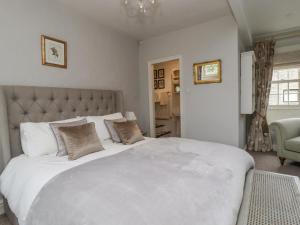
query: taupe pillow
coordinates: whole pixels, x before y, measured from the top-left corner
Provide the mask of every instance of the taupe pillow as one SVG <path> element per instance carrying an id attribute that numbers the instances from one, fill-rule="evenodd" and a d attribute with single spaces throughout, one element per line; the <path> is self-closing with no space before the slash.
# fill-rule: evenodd
<path id="1" fill-rule="evenodd" d="M 120 143 L 121 141 L 120 137 L 119 136 L 114 127 L 114 122 L 123 122 L 127 121 L 126 118 L 120 118 L 122 119 L 108 120 L 104 120 L 104 122 L 109 132 L 110 136 L 114 143 L 115 142 Z"/>
<path id="2" fill-rule="evenodd" d="M 83 156 L 96 152 L 100 151 L 104 149 L 97 135 L 95 127 L 95 123 L 88 123 L 86 124 L 77 126 L 69 127 L 62 127 L 58 128 L 58 129 L 66 147 L 66 148 L 68 155 L 69 160 L 75 160 Z"/>
<path id="3" fill-rule="evenodd" d="M 128 121 L 124 122 L 114 122 L 114 127 L 120 138 L 122 142 L 122 143 L 127 145 L 136 143 L 136 142 L 144 140 L 144 138 L 141 131 L 136 122 L 137 121 Z"/>
<path id="4" fill-rule="evenodd" d="M 59 131 L 58 128 L 63 127 L 68 127 L 82 125 L 87 123 L 87 121 L 86 119 L 83 119 L 79 120 L 70 122 L 60 123 L 51 123 L 49 124 L 51 128 L 56 139 L 58 149 L 57 156 L 63 156 L 67 155 L 66 148 Z"/>

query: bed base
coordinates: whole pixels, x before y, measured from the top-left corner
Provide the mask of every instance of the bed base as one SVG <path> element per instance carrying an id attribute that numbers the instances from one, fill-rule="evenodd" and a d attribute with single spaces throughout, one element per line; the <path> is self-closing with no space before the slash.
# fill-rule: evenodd
<path id="1" fill-rule="evenodd" d="M 300 185 L 299 178 L 297 177 L 279 174 L 256 170 L 250 170 L 247 175 L 246 180 L 243 199 L 240 210 L 237 222 L 237 225 L 300 225 Z M 10 209 L 6 199 L 4 199 L 4 206 L 5 212 L 11 224 L 12 225 L 19 225 L 18 220 L 14 213 Z"/>
<path id="2" fill-rule="evenodd" d="M 285 175 L 256 170 L 253 170 L 248 173 L 245 186 L 243 201 L 241 206 L 237 225 L 300 225 L 300 185 L 299 178 L 294 176 Z"/>

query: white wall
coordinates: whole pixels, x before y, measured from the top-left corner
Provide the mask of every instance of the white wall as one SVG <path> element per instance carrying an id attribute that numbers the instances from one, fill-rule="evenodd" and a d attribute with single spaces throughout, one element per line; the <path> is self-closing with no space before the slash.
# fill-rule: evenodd
<path id="1" fill-rule="evenodd" d="M 269 124 L 278 120 L 290 118 L 300 118 L 300 108 L 291 108 L 275 109 L 269 108 L 267 112 L 267 119 Z"/>
<path id="2" fill-rule="evenodd" d="M 239 119 L 239 147 L 244 148 L 246 148 L 245 147 L 247 140 L 247 132 L 246 121 L 247 115 L 244 115 L 240 114 Z M 239 80 L 239 84 L 241 83 L 241 53 L 246 51 L 246 48 L 244 42 L 243 42 L 241 34 L 239 34 L 239 38 L 238 41 L 239 45 L 238 52 L 239 56 L 238 57 L 239 60 L 238 61 L 239 74 L 238 78 Z M 239 112 L 241 112 L 241 85 L 239 85 L 239 108 Z"/>
<path id="3" fill-rule="evenodd" d="M 1 52 L 0 57 L 0 85 L 30 85 L 64 87 L 94 88 L 123 90 L 125 95 L 127 109 L 137 110 L 138 104 L 137 102 L 138 94 L 137 88 L 138 84 L 138 42 L 128 37 L 101 26 L 81 15 L 52 0 L 0 0 L 0 48 Z M 49 35 L 68 42 L 68 70 L 60 69 L 41 65 L 40 34 Z"/>
<path id="4" fill-rule="evenodd" d="M 196 139 L 220 142 L 237 146 L 241 145 L 239 131 L 240 133 L 239 100 L 239 58 L 238 29 L 234 20 L 230 15 L 219 19 L 157 37 L 141 42 L 139 54 L 140 78 L 140 117 L 142 126 L 149 131 L 149 100 L 148 77 L 148 62 L 157 59 L 181 54 L 182 60 L 181 76 L 182 82 L 182 125 L 183 136 Z M 215 59 L 222 59 L 223 82 L 219 84 L 193 85 L 193 63 Z"/>

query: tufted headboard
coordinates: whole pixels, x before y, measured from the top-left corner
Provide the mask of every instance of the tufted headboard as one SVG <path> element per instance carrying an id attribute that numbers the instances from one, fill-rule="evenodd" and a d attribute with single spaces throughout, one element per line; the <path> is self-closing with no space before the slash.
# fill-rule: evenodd
<path id="1" fill-rule="evenodd" d="M 14 157 L 22 153 L 19 128 L 21 122 L 48 122 L 72 118 L 78 116 L 92 116 L 109 114 L 117 112 L 123 112 L 123 96 L 121 91 L 100 90 L 78 89 L 57 88 L 45 87 L 6 86 L 0 86 L 0 132 L 1 152 L 0 157 L 2 170 L 11 157 Z"/>

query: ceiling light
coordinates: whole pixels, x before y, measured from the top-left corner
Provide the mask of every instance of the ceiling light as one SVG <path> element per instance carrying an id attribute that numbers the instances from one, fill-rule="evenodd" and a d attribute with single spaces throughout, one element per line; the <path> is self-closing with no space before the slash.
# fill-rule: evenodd
<path id="1" fill-rule="evenodd" d="M 158 6 L 158 0 L 122 0 L 124 8 L 125 8 L 127 15 L 131 17 L 142 16 L 151 16 L 156 10 Z"/>

